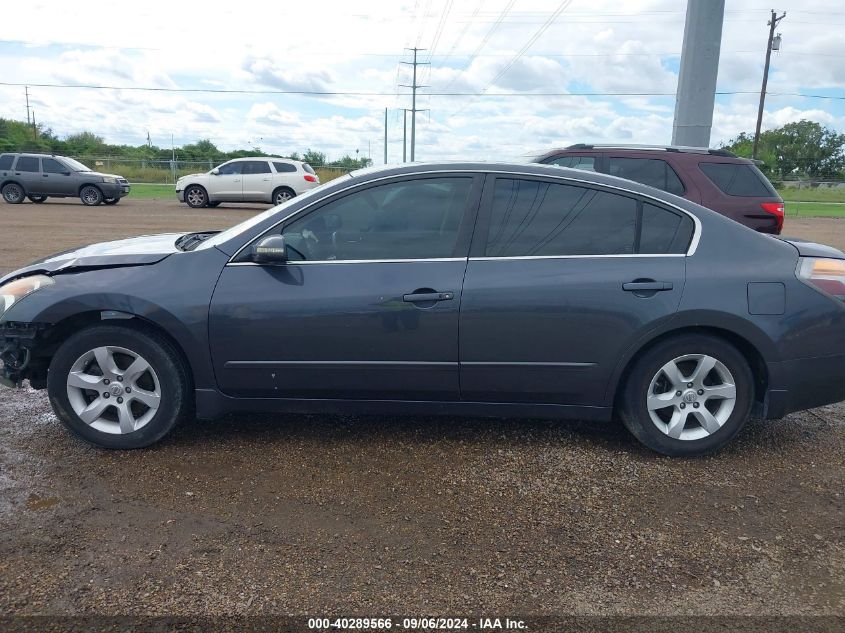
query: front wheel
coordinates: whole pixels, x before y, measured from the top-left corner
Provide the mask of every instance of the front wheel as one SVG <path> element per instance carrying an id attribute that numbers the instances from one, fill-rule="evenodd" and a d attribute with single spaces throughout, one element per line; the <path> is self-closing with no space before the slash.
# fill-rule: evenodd
<path id="1" fill-rule="evenodd" d="M 18 183 L 7 183 L 2 189 L 2 195 L 5 202 L 11 204 L 21 204 L 25 198 L 25 193 L 23 188 Z"/>
<path id="2" fill-rule="evenodd" d="M 103 200 L 103 203 L 107 205 L 114 205 L 118 203 L 120 199 L 121 198 L 107 198 Z"/>
<path id="3" fill-rule="evenodd" d="M 114 449 L 130 449 L 148 446 L 163 438 L 190 410 L 188 374 L 179 354 L 170 342 L 158 334 L 128 327 L 106 325 L 89 328 L 74 335 L 62 344 L 52 359 L 48 373 L 48 392 L 51 404 L 58 418 L 69 430 L 82 439 L 97 446 Z"/>
<path id="4" fill-rule="evenodd" d="M 715 452 L 729 442 L 743 427 L 749 419 L 754 398 L 754 378 L 747 361 L 737 349 L 721 339 L 701 334 L 685 334 L 662 341 L 646 352 L 634 365 L 624 388 L 620 410 L 623 423 L 638 440 L 653 450 L 669 456 L 697 456 Z"/>
<path id="5" fill-rule="evenodd" d="M 29 195 L 28 198 L 31 202 L 38 204 L 42 203 L 47 200 L 47 196 L 41 196 Z"/>
<path id="6" fill-rule="evenodd" d="M 208 202 L 208 196 L 206 191 L 203 187 L 196 185 L 192 185 L 185 190 L 184 198 L 187 204 L 192 208 L 201 208 L 207 206 Z"/>
<path id="7" fill-rule="evenodd" d="M 83 204 L 87 206 L 96 206 L 103 202 L 104 198 L 100 189 L 92 185 L 87 185 L 80 190 L 80 198 Z"/>

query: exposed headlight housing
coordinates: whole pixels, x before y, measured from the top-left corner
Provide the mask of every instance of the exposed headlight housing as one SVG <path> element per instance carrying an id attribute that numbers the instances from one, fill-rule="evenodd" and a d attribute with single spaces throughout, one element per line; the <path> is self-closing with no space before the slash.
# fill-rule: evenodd
<path id="1" fill-rule="evenodd" d="M 845 302 L 845 260 L 840 259 L 807 257 L 799 260 L 796 272 L 798 278 L 812 285 L 818 289 L 840 300 Z"/>
<path id="2" fill-rule="evenodd" d="M 102 178 L 102 182 L 105 183 L 115 184 L 117 182 L 117 178 L 108 176 L 103 176 Z"/>
<path id="3" fill-rule="evenodd" d="M 52 278 L 45 275 L 33 275 L 14 280 L 0 287 L 0 315 L 6 312 L 14 304 L 30 294 L 40 289 L 54 284 L 56 282 Z"/>

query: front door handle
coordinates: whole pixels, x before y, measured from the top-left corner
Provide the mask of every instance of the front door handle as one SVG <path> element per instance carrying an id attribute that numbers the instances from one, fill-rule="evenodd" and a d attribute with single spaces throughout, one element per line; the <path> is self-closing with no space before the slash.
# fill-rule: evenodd
<path id="1" fill-rule="evenodd" d="M 403 301 L 415 303 L 432 302 L 451 300 L 455 297 L 453 292 L 428 292 L 426 293 L 412 293 L 403 295 Z"/>
<path id="2" fill-rule="evenodd" d="M 637 280 L 632 282 L 624 283 L 622 287 L 624 291 L 635 292 L 650 292 L 667 291 L 673 289 L 673 284 L 670 282 L 663 282 L 651 280 Z"/>

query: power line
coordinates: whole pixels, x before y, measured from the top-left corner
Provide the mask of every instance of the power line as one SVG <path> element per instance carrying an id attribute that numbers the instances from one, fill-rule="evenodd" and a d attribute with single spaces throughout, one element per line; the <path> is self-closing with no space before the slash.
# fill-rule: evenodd
<path id="1" fill-rule="evenodd" d="M 408 93 L 394 92 L 328 91 L 255 90 L 239 89 L 175 88 L 115 86 L 84 84 L 61 84 L 39 83 L 0 82 L 0 86 L 52 88 L 142 91 L 182 93 L 239 94 L 319 96 L 370 96 L 389 97 L 406 95 Z M 584 97 L 606 97 L 675 96 L 675 92 L 495 92 L 480 93 L 466 92 L 444 92 L 429 92 L 429 96 L 450 97 Z M 788 96 L 806 98 L 837 100 L 845 100 L 845 96 L 841 96 L 767 91 L 767 96 Z M 747 91 L 717 91 L 716 95 L 728 95 L 759 94 L 759 90 Z"/>

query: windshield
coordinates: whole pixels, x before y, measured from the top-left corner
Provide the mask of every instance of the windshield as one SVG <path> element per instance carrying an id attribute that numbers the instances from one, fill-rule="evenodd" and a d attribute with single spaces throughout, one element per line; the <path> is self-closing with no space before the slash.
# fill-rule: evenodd
<path id="1" fill-rule="evenodd" d="M 85 172 L 92 171 L 88 167 L 81 163 L 71 158 L 66 157 L 62 157 L 61 160 L 74 171 L 81 172 Z"/>
<path id="2" fill-rule="evenodd" d="M 213 247 L 223 243 L 259 224 L 278 213 L 280 219 L 285 215 L 284 210 L 294 202 L 298 202 L 306 198 L 310 198 L 322 192 L 325 184 L 300 194 L 281 204 L 271 208 L 208 239 L 199 244 L 194 250 L 201 250 Z"/>

